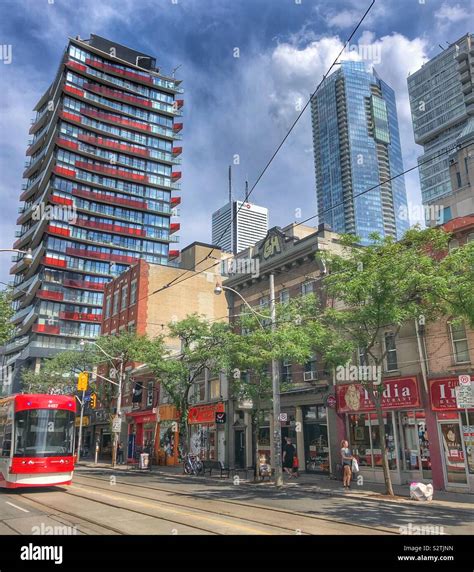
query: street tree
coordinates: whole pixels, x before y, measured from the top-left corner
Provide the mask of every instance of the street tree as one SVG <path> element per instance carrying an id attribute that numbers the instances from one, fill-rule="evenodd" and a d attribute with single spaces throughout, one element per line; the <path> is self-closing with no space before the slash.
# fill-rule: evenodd
<path id="1" fill-rule="evenodd" d="M 222 371 L 226 369 L 227 359 L 225 348 L 225 338 L 228 327 L 224 322 L 210 322 L 196 314 L 192 314 L 179 321 L 169 323 L 167 337 L 176 340 L 177 344 L 175 348 L 165 348 L 163 338 L 156 338 L 150 341 L 143 357 L 150 371 L 154 374 L 176 409 L 178 416 L 179 433 L 183 452 L 185 452 L 190 439 L 188 417 L 190 406 L 195 402 L 194 387 L 197 380 L 208 370 L 213 374 L 220 375 Z"/>
<path id="2" fill-rule="evenodd" d="M 13 310 L 11 304 L 11 300 L 9 292 L 6 290 L 2 290 L 0 293 L 0 345 L 5 344 L 10 338 L 13 331 L 13 326 L 10 321 L 10 320 L 13 315 Z"/>

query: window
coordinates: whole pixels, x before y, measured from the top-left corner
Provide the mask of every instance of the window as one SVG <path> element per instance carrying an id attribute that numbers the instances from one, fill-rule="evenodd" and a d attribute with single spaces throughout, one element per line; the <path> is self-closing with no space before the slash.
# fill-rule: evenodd
<path id="1" fill-rule="evenodd" d="M 467 336 L 465 325 L 461 322 L 457 323 L 450 323 L 450 329 L 453 346 L 453 351 L 454 359 L 455 363 L 466 363 L 470 361 Z"/>
<path id="2" fill-rule="evenodd" d="M 117 314 L 118 312 L 119 293 L 120 292 L 116 291 L 113 296 L 113 315 Z"/>
<path id="3" fill-rule="evenodd" d="M 317 354 L 313 353 L 309 360 L 305 363 L 304 368 L 304 381 L 312 381 L 317 379 L 317 374 L 316 365 L 317 367 L 316 355 Z"/>
<path id="4" fill-rule="evenodd" d="M 220 381 L 219 377 L 215 379 L 212 379 L 209 381 L 210 397 L 211 400 L 215 399 L 219 399 L 221 394 Z"/>
<path id="5" fill-rule="evenodd" d="M 385 333 L 386 364 L 387 366 L 387 371 L 398 370 L 397 355 L 395 340 L 395 335 L 391 332 Z"/>
<path id="6" fill-rule="evenodd" d="M 147 407 L 152 407 L 153 405 L 153 381 L 149 381 L 147 384 L 146 404 Z"/>
<path id="7" fill-rule="evenodd" d="M 462 185 L 461 176 L 459 172 L 456 172 L 457 186 L 459 189 Z"/>
<path id="8" fill-rule="evenodd" d="M 131 283 L 130 298 L 130 305 L 132 305 L 136 303 L 137 293 L 137 280 L 133 280 Z"/>
<path id="9" fill-rule="evenodd" d="M 107 296 L 106 303 L 105 314 L 105 318 L 109 318 L 110 317 L 111 305 L 111 297 L 109 296 Z"/>
<path id="10" fill-rule="evenodd" d="M 289 291 L 288 289 L 284 289 L 280 291 L 280 303 L 284 304 L 288 302 L 290 298 Z"/>
<path id="11" fill-rule="evenodd" d="M 314 282 L 312 281 L 309 281 L 302 283 L 302 294 L 305 295 L 312 293 L 314 290 Z"/>
<path id="12" fill-rule="evenodd" d="M 459 241 L 456 239 L 451 239 L 449 243 L 449 251 L 451 251 L 459 247 Z"/>
<path id="13" fill-rule="evenodd" d="M 291 383 L 292 379 L 292 368 L 291 364 L 289 360 L 285 359 L 282 363 L 282 381 L 285 383 Z"/>
<path id="14" fill-rule="evenodd" d="M 123 310 L 125 309 L 127 305 L 128 291 L 128 287 L 127 285 L 123 286 L 123 287 L 121 291 L 121 310 Z"/>
<path id="15" fill-rule="evenodd" d="M 194 388 L 194 394 L 196 402 L 200 402 L 205 401 L 205 382 L 203 381 L 199 381 L 201 382 L 196 382 Z"/>

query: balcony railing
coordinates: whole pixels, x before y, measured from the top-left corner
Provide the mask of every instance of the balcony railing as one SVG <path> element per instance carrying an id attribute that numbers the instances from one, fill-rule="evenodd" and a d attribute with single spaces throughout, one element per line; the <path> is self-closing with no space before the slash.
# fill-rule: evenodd
<path id="1" fill-rule="evenodd" d="M 68 279 L 64 279 L 63 285 L 68 288 L 73 288 L 89 290 L 94 290 L 103 291 L 105 287 L 105 283 L 100 283 L 82 280 Z"/>
<path id="2" fill-rule="evenodd" d="M 103 316 L 100 314 L 83 313 L 77 312 L 62 311 L 58 314 L 60 318 L 66 320 L 80 321 L 93 322 L 100 322 Z"/>
<path id="3" fill-rule="evenodd" d="M 130 145 L 115 142 L 99 137 L 84 135 L 78 135 L 78 139 L 82 141 L 90 144 L 104 147 L 109 148 L 116 150 L 139 155 L 144 156 L 149 156 L 151 152 L 147 149 Z"/>
<path id="4" fill-rule="evenodd" d="M 63 301 L 65 295 L 61 292 L 39 289 L 36 295 L 37 297 L 38 298 L 46 300 L 59 301 Z"/>
<path id="5" fill-rule="evenodd" d="M 129 103 L 141 105 L 148 107 L 153 107 L 153 103 L 151 100 L 130 95 L 126 94 L 123 92 L 105 87 L 95 85 L 86 83 L 84 86 L 85 89 L 102 95 L 120 100 Z"/>
<path id="6" fill-rule="evenodd" d="M 90 163 L 82 161 L 76 161 L 75 166 L 81 169 L 88 170 L 99 173 L 109 175 L 113 177 L 130 180 L 144 182 L 148 182 L 148 177 L 145 175 L 136 174 L 126 171 L 112 167 L 107 167 L 93 163 Z"/>
<path id="7" fill-rule="evenodd" d="M 128 264 L 132 264 L 136 263 L 139 259 L 139 257 L 128 256 L 102 252 L 97 251 L 71 247 L 66 247 L 66 254 L 70 255 L 77 256 L 84 258 L 89 258 L 101 260 L 108 261 L 123 263 Z"/>
<path id="8" fill-rule="evenodd" d="M 106 223 L 94 221 L 88 219 L 78 218 L 75 224 L 81 227 L 90 228 L 112 232 L 137 236 L 146 236 L 146 231 L 141 228 L 136 228 L 124 226 L 119 224 L 111 223 Z"/>
<path id="9" fill-rule="evenodd" d="M 73 189 L 72 192 L 73 196 L 77 196 L 83 198 L 93 200 L 99 200 L 118 205 L 122 206 L 127 206 L 133 208 L 142 209 L 147 210 L 147 203 L 144 201 L 135 200 L 131 199 L 125 199 L 120 197 L 116 197 L 105 194 L 77 189 Z"/>
<path id="10" fill-rule="evenodd" d="M 34 324 L 32 328 L 32 331 L 36 333 L 50 334 L 55 335 L 59 335 L 60 333 L 60 326 L 58 325 L 38 324 Z"/>

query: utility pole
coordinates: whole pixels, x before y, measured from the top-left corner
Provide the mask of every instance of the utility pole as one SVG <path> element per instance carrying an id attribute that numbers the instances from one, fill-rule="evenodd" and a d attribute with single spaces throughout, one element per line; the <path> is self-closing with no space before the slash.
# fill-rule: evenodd
<path id="1" fill-rule="evenodd" d="M 79 462 L 81 453 L 82 437 L 83 417 L 84 410 L 85 390 L 84 391 L 83 389 L 82 394 L 81 408 L 79 430 L 78 437 L 77 462 L 78 460 Z"/>
<path id="2" fill-rule="evenodd" d="M 271 365 L 272 373 L 273 408 L 274 459 L 275 477 L 275 485 L 280 488 L 283 484 L 282 453 L 281 440 L 280 400 L 280 390 L 279 369 L 277 360 L 273 356 Z M 271 322 L 272 331 L 276 330 L 276 310 L 274 280 L 274 273 L 269 274 L 270 298 Z"/>
<path id="3" fill-rule="evenodd" d="M 116 418 L 118 418 L 120 422 L 120 431 L 114 431 L 114 435 L 112 455 L 112 466 L 116 468 L 117 456 L 117 449 L 120 438 L 121 428 L 121 409 L 122 393 L 124 360 L 123 359 L 123 352 L 120 357 L 120 364 L 118 384 L 118 392 L 116 412 Z"/>

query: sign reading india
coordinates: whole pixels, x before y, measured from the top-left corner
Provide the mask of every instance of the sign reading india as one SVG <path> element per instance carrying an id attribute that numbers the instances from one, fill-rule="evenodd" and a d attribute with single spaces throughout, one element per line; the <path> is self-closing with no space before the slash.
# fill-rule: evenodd
<path id="1" fill-rule="evenodd" d="M 393 409 L 419 406 L 420 402 L 416 377 L 385 379 L 383 385 L 384 389 L 382 394 L 381 403 L 383 409 Z M 336 385 L 336 389 L 337 409 L 338 413 L 346 413 L 368 411 L 374 411 L 375 407 L 365 387 L 362 384 L 354 383 L 352 384 Z"/>
<path id="2" fill-rule="evenodd" d="M 431 405 L 433 411 L 442 411 L 459 409 L 457 401 L 457 389 L 460 385 L 460 381 L 458 377 L 447 377 L 445 378 L 433 379 L 429 381 L 429 389 Z"/>

